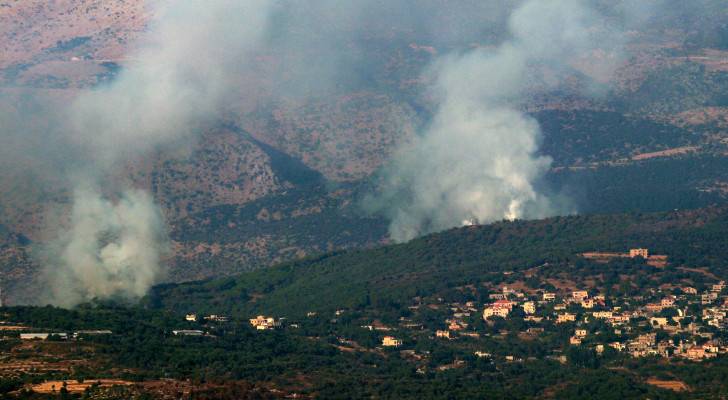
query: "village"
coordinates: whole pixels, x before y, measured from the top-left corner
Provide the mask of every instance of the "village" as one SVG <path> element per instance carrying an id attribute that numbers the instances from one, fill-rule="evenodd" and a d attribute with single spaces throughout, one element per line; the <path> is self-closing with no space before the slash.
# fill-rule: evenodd
<path id="1" fill-rule="evenodd" d="M 419 297 L 409 309 L 415 313 L 409 318 L 402 317 L 396 326 L 384 324 L 376 320 L 360 328 L 382 334 L 380 348 L 406 348 L 426 333 L 429 338 L 449 342 L 458 340 L 467 342 L 469 347 L 476 347 L 479 339 L 502 337 L 513 333 L 525 340 L 533 340 L 552 331 L 570 332 L 564 344 L 556 342 L 550 357 L 564 363 L 563 346 L 592 350 L 598 356 L 608 352 L 615 352 L 630 357 L 643 357 L 650 356 L 698 361 L 713 358 L 728 352 L 728 345 L 720 335 L 728 326 L 728 299 L 725 282 L 719 281 L 701 292 L 689 285 L 670 290 L 650 288 L 638 295 L 622 296 L 609 296 L 589 290 L 526 293 L 504 285 L 497 291 L 488 294 L 488 303 L 480 304 L 474 301 L 426 304 Z M 638 248 L 626 253 L 584 253 L 584 257 L 595 259 L 599 262 L 615 257 L 633 258 L 642 257 L 648 265 L 658 268 L 664 267 L 667 257 L 662 255 L 650 255 L 647 249 Z M 449 315 L 440 322 L 439 329 L 430 329 L 416 319 L 417 311 L 424 308 L 449 310 Z M 250 320 L 250 324 L 258 330 L 277 329 L 285 326 L 273 317 L 259 316 Z M 493 329 L 508 321 L 518 321 L 525 329 L 518 332 L 511 332 L 503 326 L 494 333 Z M 488 347 L 473 350 L 475 357 L 495 357 Z M 504 355 L 505 361 L 519 361 L 518 355 Z M 474 319 L 482 319 L 484 327 L 475 328 Z M 338 338 L 341 343 L 354 343 L 348 338 Z M 343 314 L 347 310 L 336 310 L 335 317 Z M 318 313 L 310 312 L 307 317 L 314 317 Z M 291 324 L 287 327 L 297 328 L 299 324 Z"/>
<path id="2" fill-rule="evenodd" d="M 652 357 L 698 361 L 717 357 L 728 352 L 728 343 L 722 338 L 728 324 L 728 297 L 725 282 L 719 281 L 701 289 L 686 285 L 669 289 L 648 288 L 636 295 L 608 295 L 591 288 L 571 290 L 522 290 L 504 283 L 490 289 L 485 301 L 448 302 L 438 297 L 416 298 L 399 320 L 383 322 L 377 315 L 356 310 L 338 309 L 330 315 L 320 311 L 311 311 L 296 322 L 282 316 L 256 315 L 242 321 L 232 317 L 218 314 L 200 316 L 196 313 L 187 313 L 177 328 L 166 330 L 167 337 L 199 337 L 214 340 L 236 324 L 247 325 L 257 332 L 276 331 L 298 335 L 315 321 L 320 321 L 316 329 L 336 335 L 335 346 L 342 351 L 398 351 L 406 358 L 421 362 L 429 357 L 430 350 L 417 350 L 417 344 L 424 341 L 442 347 L 465 349 L 475 358 L 511 362 L 523 361 L 525 357 L 498 344 L 508 337 L 541 345 L 546 349 L 543 357 L 565 363 L 569 360 L 565 354 L 570 348 L 586 350 L 597 356 Z M 35 330 L 31 327 L 6 322 L 0 324 L 1 331 L 23 341 L 78 341 L 90 336 L 113 335 L 112 331 L 103 328 L 70 332 Z M 654 268 L 662 268 L 668 257 L 650 255 L 647 249 L 632 249 L 627 253 L 582 253 L 583 257 L 602 262 L 610 258 L 641 258 Z M 342 317 L 354 317 L 346 322 L 362 333 L 356 336 L 338 333 Z M 439 315 L 439 321 L 423 318 L 424 313 Z M 462 359 L 441 368 L 457 368 Z"/>
<path id="3" fill-rule="evenodd" d="M 666 357 L 678 357 L 694 360 L 712 358 L 728 352 L 728 348 L 723 341 L 714 337 L 713 330 L 725 330 L 728 323 L 725 318 L 728 311 L 728 299 L 722 294 L 726 286 L 723 282 L 713 285 L 706 293 L 698 293 L 694 288 L 685 287 L 682 294 L 668 294 L 652 292 L 647 295 L 628 298 L 611 298 L 598 294 L 591 295 L 587 290 L 574 291 L 563 297 L 545 291 L 539 299 L 533 299 L 504 286 L 502 293 L 492 294 L 494 302 L 487 305 L 482 314 L 484 320 L 490 322 L 496 319 L 507 319 L 516 315 L 532 325 L 525 333 L 537 335 L 545 330 L 544 326 L 557 324 L 574 329 L 569 341 L 570 346 L 587 346 L 600 355 L 608 347 L 635 357 L 653 356 Z M 467 326 L 461 317 L 472 309 L 472 304 L 451 304 L 454 310 L 453 318 L 446 320 L 449 329 L 436 332 L 437 337 L 452 339 L 459 337 L 463 332 L 467 337 L 473 334 L 464 331 Z"/>

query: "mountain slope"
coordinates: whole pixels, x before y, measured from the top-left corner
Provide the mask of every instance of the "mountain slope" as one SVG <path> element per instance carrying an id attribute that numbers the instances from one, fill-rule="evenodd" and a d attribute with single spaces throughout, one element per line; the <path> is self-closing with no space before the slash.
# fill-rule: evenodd
<path id="1" fill-rule="evenodd" d="M 150 153 L 114 176 L 112 181 L 149 189 L 163 209 L 175 251 L 167 261 L 168 279 L 176 281 L 221 276 L 334 250 L 371 247 L 386 242 L 386 220 L 363 213 L 358 200 L 376 186 L 378 173 L 396 151 L 405 149 L 432 117 L 433 97 L 425 70 L 440 56 L 472 48 L 493 46 L 503 40 L 505 15 L 489 12 L 487 2 L 465 2 L 454 8 L 446 1 L 437 0 L 419 4 L 438 31 L 398 26 L 408 9 L 382 3 L 387 18 L 375 19 L 352 35 L 350 18 L 300 34 L 296 20 L 280 28 L 304 42 L 317 43 L 345 26 L 346 35 L 335 42 L 344 50 L 341 77 L 300 81 L 305 74 L 295 70 L 304 61 L 316 69 L 332 49 L 313 48 L 314 54 L 276 47 L 275 40 L 257 53 L 251 66 L 230 82 L 231 93 L 220 113 L 219 125 L 197 135 L 199 140 L 187 148 Z M 703 207 L 728 201 L 728 141 L 726 130 L 728 75 L 723 3 L 716 0 L 706 0 L 665 15 L 630 34 L 626 58 L 614 76 L 603 82 L 588 67 L 601 61 L 598 55 L 573 66 L 567 84 L 555 93 L 534 87 L 525 107 L 541 125 L 543 140 L 539 152 L 555 160 L 543 191 L 565 195 L 578 213 L 646 212 Z M 114 80 L 125 69 L 154 12 L 145 1 L 58 0 L 53 2 L 30 0 L 0 2 L 0 111 L 15 115 L 28 108 L 32 125 L 43 123 L 43 112 L 33 112 L 33 97 L 50 98 L 59 103 L 70 103 L 79 93 Z M 56 226 L 62 226 L 70 197 L 63 183 L 48 182 L 46 176 L 16 179 L 8 173 L 0 177 L 0 223 L 32 240 L 32 247 L 0 238 L 4 251 L 0 267 L 13 289 L 38 277 L 30 248 L 42 248 Z M 458 26 L 463 9 L 484 14 L 473 26 Z M 712 11 L 709 20 L 679 16 L 702 6 Z M 34 290 L 11 290 L 13 298 L 33 299 Z M 441 27 L 465 29 L 467 36 L 440 31 Z M 308 15 L 315 26 L 328 16 Z M 31 156 L 28 164 L 54 155 Z"/>
<path id="2" fill-rule="evenodd" d="M 711 208 L 695 211 L 643 214 L 597 215 L 552 218 L 538 221 L 501 222 L 490 225 L 455 229 L 421 238 L 405 244 L 325 255 L 223 279 L 157 287 L 148 300 L 155 306 L 171 308 L 177 311 L 200 310 L 246 315 L 262 312 L 291 316 L 302 316 L 308 311 L 331 311 L 341 308 L 364 309 L 370 307 L 385 308 L 407 304 L 416 296 L 431 296 L 458 287 L 525 278 L 525 274 L 549 274 L 556 277 L 578 271 L 575 266 L 580 264 L 578 253 L 592 251 L 624 251 L 632 247 L 645 246 L 655 253 L 668 255 L 672 266 L 708 267 L 711 273 L 723 278 L 728 278 L 727 259 L 723 248 L 728 230 L 728 208 Z"/>

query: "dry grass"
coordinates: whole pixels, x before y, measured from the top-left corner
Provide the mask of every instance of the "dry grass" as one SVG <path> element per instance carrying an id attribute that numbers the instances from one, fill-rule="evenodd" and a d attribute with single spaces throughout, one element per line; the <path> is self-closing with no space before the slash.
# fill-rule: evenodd
<path id="1" fill-rule="evenodd" d="M 677 392 L 690 391 L 690 387 L 684 382 L 677 380 L 662 380 L 655 378 L 649 378 L 646 382 L 647 384 L 655 386 L 664 389 L 675 391 Z"/>
<path id="2" fill-rule="evenodd" d="M 99 379 L 97 380 L 86 380 L 82 383 L 75 380 L 61 381 L 47 381 L 43 383 L 31 386 L 32 390 L 37 393 L 49 394 L 50 393 L 59 392 L 65 383 L 66 385 L 66 389 L 71 393 L 83 393 L 88 388 L 95 384 L 101 387 L 109 387 L 119 385 L 133 385 L 133 382 L 120 380 L 104 379 Z"/>
<path id="3" fill-rule="evenodd" d="M 0 331 L 20 331 L 32 329 L 30 327 L 19 325 L 0 325 Z"/>

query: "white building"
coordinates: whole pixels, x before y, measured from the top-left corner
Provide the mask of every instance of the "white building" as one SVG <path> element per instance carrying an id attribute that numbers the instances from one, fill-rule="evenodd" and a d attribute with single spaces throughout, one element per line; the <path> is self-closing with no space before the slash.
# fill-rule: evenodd
<path id="1" fill-rule="evenodd" d="M 523 303 L 522 307 L 524 311 L 524 313 L 529 314 L 534 314 L 536 311 L 536 306 L 534 302 L 532 301 L 528 301 Z"/>
<path id="2" fill-rule="evenodd" d="M 227 316 L 217 315 L 213 314 L 205 317 L 205 320 L 216 322 L 225 322 L 229 321 L 229 318 Z"/>
<path id="3" fill-rule="evenodd" d="M 273 317 L 267 317 L 260 315 L 255 318 L 250 319 L 250 324 L 258 330 L 266 330 L 275 328 L 280 327 L 280 321 L 276 321 Z"/>
<path id="4" fill-rule="evenodd" d="M 382 341 L 382 345 L 386 347 L 398 347 L 402 345 L 403 341 L 399 339 L 395 338 L 391 336 L 385 336 Z"/>
<path id="5" fill-rule="evenodd" d="M 64 340 L 68 338 L 68 333 L 20 333 L 20 340 L 46 340 L 52 336 L 56 336 Z"/>
<path id="6" fill-rule="evenodd" d="M 200 330 L 173 330 L 172 333 L 176 336 L 200 336 L 204 335 L 204 332 Z"/>
<path id="7" fill-rule="evenodd" d="M 49 337 L 49 333 L 21 333 L 20 335 L 20 339 L 23 340 L 45 340 Z"/>

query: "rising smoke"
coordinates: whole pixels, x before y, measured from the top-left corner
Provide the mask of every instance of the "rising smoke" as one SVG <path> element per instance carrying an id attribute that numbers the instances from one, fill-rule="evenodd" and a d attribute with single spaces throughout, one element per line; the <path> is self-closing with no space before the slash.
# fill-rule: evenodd
<path id="1" fill-rule="evenodd" d="M 220 117 L 216 110 L 222 105 L 236 70 L 257 46 L 265 32 L 269 0 L 223 1 L 205 2 L 191 1 L 175 2 L 157 10 L 158 17 L 144 39 L 150 44 L 129 55 L 130 61 L 117 79 L 111 85 L 88 92 L 78 98 L 73 105 L 71 115 L 73 139 L 77 145 L 86 148 L 97 164 L 110 165 L 146 152 L 159 146 L 187 138 L 199 131 L 202 124 Z"/>
<path id="2" fill-rule="evenodd" d="M 147 44 L 130 55 L 131 61 L 112 84 L 80 95 L 67 110 L 68 119 L 59 134 L 86 156 L 86 160 L 69 172 L 74 194 L 70 227 L 49 245 L 44 276 L 52 290 L 48 302 L 68 307 L 95 298 L 139 298 L 164 275 L 161 259 L 167 248 L 166 228 L 160 211 L 148 193 L 128 188 L 114 189 L 111 194 L 117 200 L 111 200 L 95 187 L 120 165 L 153 150 L 191 140 L 208 122 L 220 117 L 216 111 L 224 100 L 235 70 L 259 43 L 265 30 L 270 2 L 266 0 L 226 1 L 212 2 L 184 1 L 156 10 L 158 16 L 144 40 Z"/>
<path id="3" fill-rule="evenodd" d="M 526 2 L 511 14 L 508 26 L 512 37 L 495 48 L 479 48 L 466 53 L 446 56 L 438 61 L 430 71 L 437 108 L 431 124 L 414 145 L 401 150 L 386 170 L 382 192 L 379 198 L 372 200 L 375 209 L 383 210 L 391 219 L 390 232 L 393 239 L 403 242 L 421 234 L 460 225 L 474 219 L 485 222 L 503 219 L 536 218 L 572 211 L 568 202 L 539 190 L 539 183 L 551 165 L 551 158 L 539 154 L 540 130 L 537 122 L 522 111 L 528 88 L 537 85 L 556 85 L 537 79 L 537 72 L 547 70 L 556 75 L 566 69 L 570 60 L 600 46 L 617 44 L 617 37 L 582 0 L 534 1 Z"/>
<path id="4" fill-rule="evenodd" d="M 148 193 L 138 190 L 125 191 L 116 202 L 104 199 L 97 190 L 89 188 L 77 188 L 74 195 L 70 229 L 62 234 L 51 246 L 50 250 L 55 261 L 46 272 L 50 290 L 50 301 L 59 306 L 71 306 L 90 299 L 123 298 L 137 298 L 143 296 L 151 286 L 161 278 L 160 258 L 164 255 L 166 235 L 161 214 Z"/>
<path id="5" fill-rule="evenodd" d="M 232 93 L 242 75 L 273 83 L 271 97 L 302 94 L 324 96 L 333 88 L 370 90 L 372 70 L 383 60 L 367 60 L 355 46 L 366 42 L 374 33 L 396 40 L 420 40 L 439 49 L 454 49 L 486 38 L 500 40 L 501 45 L 442 56 L 424 75 L 432 84 L 431 96 L 437 102 L 434 118 L 416 142 L 399 151 L 384 175 L 384 188 L 371 205 L 391 218 L 391 237 L 403 241 L 420 234 L 454 226 L 475 217 L 483 222 L 505 218 L 531 218 L 572 211 L 568 203 L 544 191 L 538 184 L 550 165 L 550 159 L 539 154 L 540 131 L 537 122 L 521 111 L 530 85 L 557 85 L 537 78 L 535 71 L 549 70 L 557 78 L 570 59 L 608 43 L 608 52 L 619 40 L 589 5 L 596 2 L 572 0 L 487 1 L 464 0 L 456 4 L 439 0 L 366 0 L 355 2 L 328 0 L 217 0 L 213 1 L 183 0 L 159 4 L 153 11 L 156 16 L 137 49 L 130 52 L 120 74 L 108 85 L 84 92 L 68 105 L 45 99 L 29 99 L 4 107 L 0 96 L 0 167 L 43 187 L 51 181 L 73 194 L 71 220 L 50 244 L 44 258 L 45 274 L 52 289 L 51 303 L 68 306 L 97 297 L 137 298 L 164 275 L 162 260 L 168 246 L 164 221 L 150 194 L 128 187 L 111 187 L 106 179 L 123 165 L 155 151 L 193 142 L 197 135 L 219 119 L 229 96 L 255 96 L 247 93 Z M 279 60 L 282 66 L 270 66 L 270 71 L 255 70 L 251 59 L 261 54 Z M 641 5 L 645 2 L 634 0 L 620 3 Z M 502 30 L 511 35 L 503 41 Z"/>

